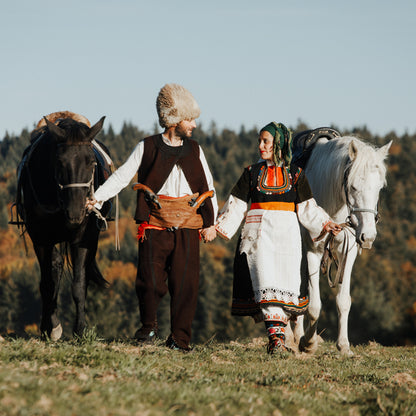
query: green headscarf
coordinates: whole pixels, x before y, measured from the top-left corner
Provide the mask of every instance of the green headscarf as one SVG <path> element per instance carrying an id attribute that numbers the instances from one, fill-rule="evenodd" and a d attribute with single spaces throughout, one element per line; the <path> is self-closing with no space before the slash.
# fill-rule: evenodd
<path id="1" fill-rule="evenodd" d="M 262 128 L 259 132 L 265 131 L 269 132 L 273 136 L 274 140 L 273 144 L 274 162 L 278 166 L 282 161 L 284 165 L 289 167 L 291 163 L 292 157 L 292 151 L 291 147 L 292 141 L 292 132 L 285 125 L 281 123 L 271 122 Z M 279 158 L 279 149 L 282 153 L 282 159 Z"/>

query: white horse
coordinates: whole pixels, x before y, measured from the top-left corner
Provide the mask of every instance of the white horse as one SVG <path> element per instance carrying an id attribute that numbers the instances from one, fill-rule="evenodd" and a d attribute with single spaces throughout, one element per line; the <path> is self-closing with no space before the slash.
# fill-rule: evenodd
<path id="1" fill-rule="evenodd" d="M 325 138 L 319 139 L 313 149 L 305 171 L 315 199 L 320 206 L 325 209 L 335 222 L 347 224 L 342 231 L 334 240 L 334 254 L 340 265 L 345 261 L 343 276 L 335 285 L 338 316 L 338 331 L 337 348 L 343 354 L 352 354 L 348 337 L 348 316 L 351 304 L 350 289 L 351 271 L 357 255 L 362 248 L 370 249 L 376 237 L 377 212 L 379 192 L 386 183 L 386 171 L 385 160 L 392 142 L 380 148 L 376 148 L 353 137 L 347 136 L 329 140 Z M 317 347 L 317 324 L 321 308 L 319 287 L 320 265 L 324 250 L 325 241 L 313 242 L 306 230 L 301 230 L 307 258 L 308 272 L 308 284 L 310 301 L 306 328 L 303 327 L 303 319 L 299 317 L 293 328 L 294 341 L 302 352 L 314 352 Z"/>

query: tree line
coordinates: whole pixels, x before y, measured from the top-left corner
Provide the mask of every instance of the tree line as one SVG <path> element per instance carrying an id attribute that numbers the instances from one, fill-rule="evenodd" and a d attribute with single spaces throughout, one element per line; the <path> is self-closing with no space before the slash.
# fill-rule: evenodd
<path id="1" fill-rule="evenodd" d="M 416 196 L 414 191 L 416 184 L 416 134 L 405 134 L 398 136 L 393 132 L 380 137 L 362 127 L 340 132 L 354 135 L 379 147 L 393 139 L 388 162 L 387 187 L 382 190 L 380 197 L 381 221 L 378 225 L 378 234 L 372 250 L 364 250 L 354 265 L 351 290 L 352 304 L 349 323 L 351 343 L 355 344 L 374 340 L 387 345 L 416 344 Z M 16 197 L 16 168 L 29 141 L 30 132 L 24 129 L 20 135 L 6 135 L 0 143 L 0 333 L 37 333 L 40 314 L 39 270 L 29 239 L 27 255 L 23 242 L 15 226 L 8 225 L 10 204 Z M 122 245 L 120 253 L 114 250 L 112 227 L 101 235 L 97 257 L 100 269 L 112 284 L 108 290 L 88 289 L 87 310 L 90 325 L 96 326 L 98 333 L 105 338 L 131 337 L 139 325 L 139 313 L 134 287 L 137 257 L 137 246 L 133 216 L 135 205 L 135 193 L 128 187 L 120 193 Z M 218 238 L 212 243 L 201 245 L 201 273 L 199 301 L 193 331 L 193 342 L 206 342 L 212 338 L 226 340 L 263 334 L 263 329 L 253 324 L 249 318 L 235 318 L 230 315 L 232 283 L 232 267 L 236 241 L 225 242 Z M 219 130 L 213 122 L 210 126 L 196 129 L 193 136 L 202 146 L 213 175 L 220 207 L 244 168 L 258 160 L 257 143 L 258 129 L 241 127 L 239 131 L 225 129 Z M 125 123 L 117 134 L 110 125 L 100 135 L 98 139 L 108 147 L 115 165 L 120 166 L 140 140 L 153 133 L 144 131 L 130 123 Z M 334 295 L 325 280 L 321 279 L 323 310 L 318 331 L 326 338 L 335 339 L 337 331 L 337 318 Z M 69 288 L 70 278 L 67 271 L 60 297 L 60 315 L 67 337 L 72 333 L 73 306 Z M 168 296 L 161 306 L 159 319 L 162 335 L 169 333 L 169 301 Z M 311 128 L 300 121 L 291 128 L 295 133 Z"/>

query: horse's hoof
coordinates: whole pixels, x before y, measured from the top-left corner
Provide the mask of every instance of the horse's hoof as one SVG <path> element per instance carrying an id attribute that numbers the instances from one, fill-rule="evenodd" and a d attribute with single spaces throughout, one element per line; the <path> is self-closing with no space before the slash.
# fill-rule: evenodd
<path id="1" fill-rule="evenodd" d="M 315 353 L 318 347 L 317 342 L 307 342 L 304 336 L 302 336 L 299 342 L 299 350 L 300 352 L 304 352 L 310 354 L 311 354 Z"/>
<path id="2" fill-rule="evenodd" d="M 337 344 L 337 347 L 341 355 L 346 356 L 353 356 L 354 354 L 350 348 L 349 346 L 338 346 Z"/>
<path id="3" fill-rule="evenodd" d="M 61 338 L 63 331 L 61 324 L 60 323 L 57 327 L 53 328 L 50 334 L 50 337 L 51 341 L 57 341 Z"/>
<path id="4" fill-rule="evenodd" d="M 294 340 L 293 336 L 288 336 L 290 337 L 286 338 L 285 345 L 287 349 L 291 352 L 295 353 L 299 351 L 298 346 Z"/>
<path id="5" fill-rule="evenodd" d="M 0 334 L 0 342 L 6 341 L 5 340 Z"/>

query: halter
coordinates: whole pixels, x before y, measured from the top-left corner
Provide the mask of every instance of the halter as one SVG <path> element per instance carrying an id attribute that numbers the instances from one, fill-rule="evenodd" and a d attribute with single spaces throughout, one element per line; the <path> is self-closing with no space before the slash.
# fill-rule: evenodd
<path id="1" fill-rule="evenodd" d="M 55 179 L 59 189 L 62 191 L 62 190 L 70 188 L 88 188 L 89 190 L 88 196 L 93 195 L 94 189 L 93 190 L 94 183 L 94 179 L 95 171 L 97 164 L 98 163 L 94 163 L 91 179 L 87 182 L 82 182 L 78 183 L 76 182 L 63 185 L 61 184 L 57 178 L 56 169 L 55 170 Z M 70 144 L 62 143 L 57 145 L 59 146 L 63 145 L 68 146 L 90 146 L 92 149 L 92 143 L 88 141 L 89 142 L 81 142 Z"/>
<path id="2" fill-rule="evenodd" d="M 347 217 L 345 222 L 350 226 L 352 226 L 351 220 L 351 216 L 353 213 L 360 212 L 368 212 L 374 214 L 375 220 L 376 225 L 380 219 L 380 215 L 378 211 L 378 201 L 375 209 L 367 208 L 354 207 L 350 202 L 349 200 L 348 185 L 348 176 L 350 172 L 351 168 L 351 162 L 348 167 L 346 169 L 344 173 L 343 184 L 344 191 L 345 193 L 346 203 L 348 210 L 349 213 Z"/>
<path id="3" fill-rule="evenodd" d="M 57 180 L 57 184 L 60 190 L 63 190 L 69 188 L 80 188 L 85 187 L 90 189 L 90 193 L 91 195 L 91 190 L 93 186 L 94 176 L 95 172 L 96 164 L 95 162 L 93 169 L 91 178 L 88 182 L 82 183 L 72 183 L 64 185 L 60 184 Z"/>
<path id="4" fill-rule="evenodd" d="M 88 182 L 76 182 L 63 185 L 57 180 L 56 175 L 56 170 L 55 173 L 55 179 L 57 183 L 58 187 L 61 191 L 65 189 L 72 188 L 89 188 L 88 197 L 92 197 L 94 194 L 94 179 L 97 163 L 94 163 L 91 178 Z M 96 207 L 92 208 L 92 213 L 94 213 L 97 218 L 96 221 L 97 228 L 102 231 L 108 229 L 108 225 L 107 220 Z M 59 145 L 72 146 L 80 146 L 85 145 L 89 146 L 93 148 L 92 142 L 80 142 L 76 143 L 70 144 L 63 143 Z M 99 220 L 101 220 L 104 225 L 100 227 Z M 87 217 L 89 214 L 87 211 L 86 213 Z M 62 200 L 59 198 L 60 202 Z M 117 242 L 116 245 L 117 248 Z"/>

